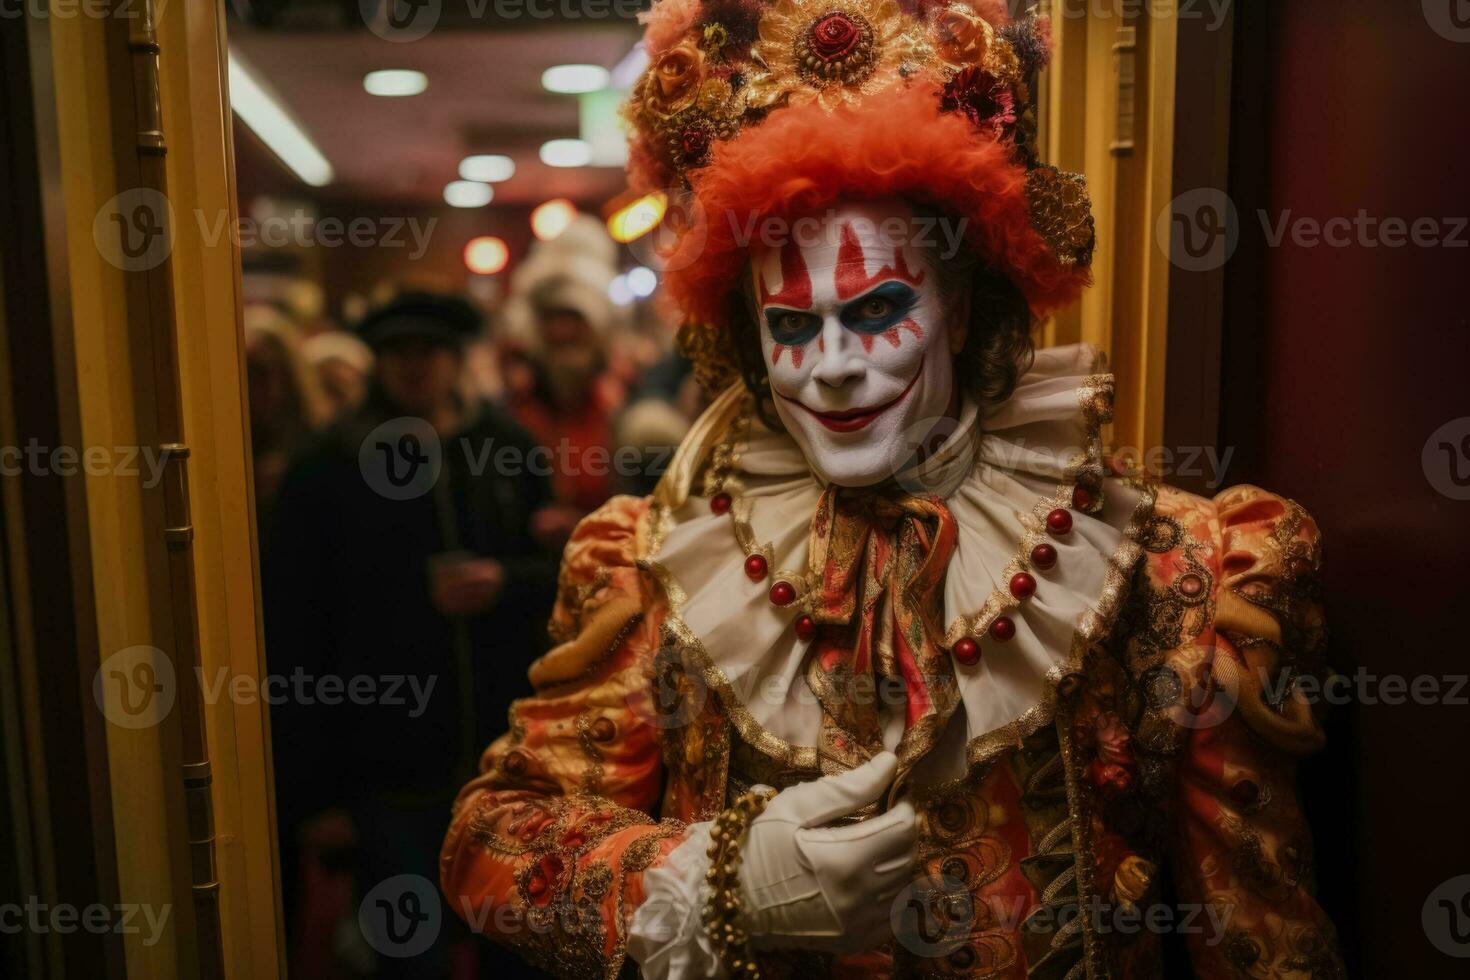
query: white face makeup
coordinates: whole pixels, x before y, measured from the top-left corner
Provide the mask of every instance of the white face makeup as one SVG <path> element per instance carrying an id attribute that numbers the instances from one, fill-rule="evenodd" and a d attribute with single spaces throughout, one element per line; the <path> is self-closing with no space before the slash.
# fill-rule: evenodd
<path id="1" fill-rule="evenodd" d="M 842 204 L 822 218 L 793 223 L 792 240 L 778 247 L 755 247 L 751 264 L 763 352 L 778 414 L 816 472 L 827 482 L 845 486 L 870 486 L 897 474 L 949 407 L 954 383 L 948 318 L 933 271 L 913 244 L 914 216 L 910 206 L 897 200 Z"/>

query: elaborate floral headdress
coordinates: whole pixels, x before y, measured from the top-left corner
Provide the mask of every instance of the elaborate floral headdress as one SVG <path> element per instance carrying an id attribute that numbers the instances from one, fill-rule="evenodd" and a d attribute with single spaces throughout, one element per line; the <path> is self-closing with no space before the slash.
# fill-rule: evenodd
<path id="1" fill-rule="evenodd" d="M 1032 84 L 1049 56 L 1049 23 L 1033 16 L 1012 21 L 1002 0 L 658 0 L 644 17 L 649 64 L 625 111 L 634 128 L 629 179 L 638 191 L 667 190 L 688 195 L 687 220 L 668 258 L 665 285 L 685 320 L 680 339 L 710 383 L 727 379 L 733 359 L 727 321 L 755 221 L 815 213 L 843 198 L 901 196 L 964 221 L 964 237 L 985 261 L 1012 280 L 1038 316 L 1070 303 L 1087 283 L 1095 238 L 1084 179 L 1038 162 Z"/>

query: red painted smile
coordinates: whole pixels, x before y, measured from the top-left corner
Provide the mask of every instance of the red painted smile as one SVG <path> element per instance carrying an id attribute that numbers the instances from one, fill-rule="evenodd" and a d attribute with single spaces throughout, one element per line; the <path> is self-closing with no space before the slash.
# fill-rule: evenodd
<path id="1" fill-rule="evenodd" d="M 891 400 L 878 406 L 827 412 L 819 412 L 810 408 L 799 401 L 780 395 L 785 401 L 798 407 L 814 417 L 829 430 L 836 432 L 854 432 L 866 427 L 881 414 L 904 399 L 912 389 L 922 373 L 922 362 L 919 369 L 903 391 Z"/>

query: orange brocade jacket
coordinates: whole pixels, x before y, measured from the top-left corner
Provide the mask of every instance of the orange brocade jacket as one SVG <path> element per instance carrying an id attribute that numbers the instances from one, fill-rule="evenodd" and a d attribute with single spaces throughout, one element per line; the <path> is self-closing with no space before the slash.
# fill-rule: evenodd
<path id="1" fill-rule="evenodd" d="M 920 827 L 917 913 L 906 936 L 902 908 L 895 911 L 896 940 L 858 957 L 782 953 L 763 962 L 767 976 L 1161 977 L 1172 945 L 1200 977 L 1314 978 L 1343 976 L 1333 928 L 1312 897 L 1312 846 L 1294 786 L 1298 761 L 1323 743 L 1312 709 L 1281 680 L 1322 670 L 1318 529 L 1302 507 L 1254 487 L 1241 486 L 1208 500 L 1164 487 L 1149 496 L 1113 617 L 1055 682 L 1048 718 L 954 780 L 913 792 Z M 629 923 L 645 895 L 644 874 L 681 844 L 685 824 L 710 819 L 753 783 L 784 784 L 820 776 L 741 737 L 728 691 L 706 682 L 665 631 L 669 597 L 643 558 L 658 547 L 660 504 L 619 496 L 583 521 L 566 550 L 551 631 L 560 644 L 530 669 L 537 695 L 514 704 L 508 732 L 484 752 L 480 774 L 459 795 L 441 859 L 442 886 L 451 906 L 478 930 L 555 975 L 615 978 L 625 965 Z"/>

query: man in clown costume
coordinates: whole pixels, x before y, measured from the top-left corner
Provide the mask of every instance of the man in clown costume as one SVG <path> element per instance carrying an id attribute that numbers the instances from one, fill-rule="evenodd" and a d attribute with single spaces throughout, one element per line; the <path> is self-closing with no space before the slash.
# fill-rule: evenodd
<path id="1" fill-rule="evenodd" d="M 1030 91 L 1049 49 L 1045 22 L 1009 18 L 998 0 L 659 0 L 646 19 L 650 64 L 631 100 L 634 186 L 685 194 L 690 220 L 669 259 L 665 286 L 685 317 L 680 339 L 715 398 L 650 498 L 616 497 L 581 523 L 565 551 L 551 652 L 530 669 L 537 696 L 521 701 L 458 800 L 442 856 L 442 885 L 451 905 L 481 930 L 556 975 L 683 977 L 1341 977 L 1334 931 L 1312 897 L 1312 842 L 1294 795 L 1297 761 L 1322 745 L 1319 723 L 1290 680 L 1323 671 L 1318 529 L 1298 504 L 1249 486 L 1206 499 L 1115 475 L 1103 462 L 1099 429 L 1110 420 L 1113 382 L 1089 347 L 1032 349 L 1032 325 L 1086 287 L 1094 233 L 1083 181 L 1037 161 Z"/>

